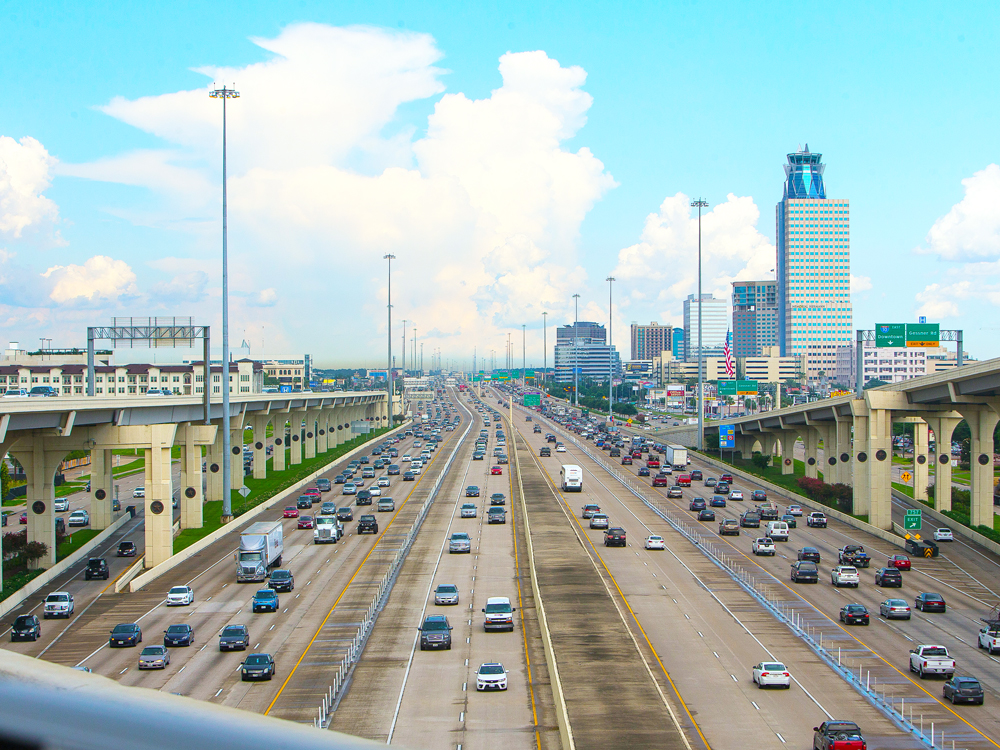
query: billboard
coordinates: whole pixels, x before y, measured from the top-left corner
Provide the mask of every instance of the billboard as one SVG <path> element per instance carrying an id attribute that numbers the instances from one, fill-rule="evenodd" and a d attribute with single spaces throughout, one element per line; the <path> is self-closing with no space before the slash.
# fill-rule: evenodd
<path id="1" fill-rule="evenodd" d="M 683 398 L 685 394 L 685 384 L 670 384 L 666 386 L 666 396 L 670 398 Z"/>
<path id="2" fill-rule="evenodd" d="M 750 395 L 755 397 L 758 393 L 758 382 L 755 380 L 720 380 L 718 383 L 718 396 L 745 396 Z"/>

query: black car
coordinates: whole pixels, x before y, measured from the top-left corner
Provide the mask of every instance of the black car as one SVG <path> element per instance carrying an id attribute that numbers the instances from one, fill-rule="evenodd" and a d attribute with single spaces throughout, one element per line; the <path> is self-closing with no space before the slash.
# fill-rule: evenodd
<path id="1" fill-rule="evenodd" d="M 861 625 L 869 625 L 870 621 L 870 616 L 866 607 L 859 604 L 848 604 L 841 608 L 839 616 L 840 621 L 848 625 L 860 624 Z"/>
<path id="2" fill-rule="evenodd" d="M 370 490 L 360 490 L 356 496 L 356 504 L 360 506 L 361 505 L 372 505 L 372 496 Z"/>
<path id="3" fill-rule="evenodd" d="M 714 491 L 718 494 L 728 494 L 730 490 L 730 486 L 728 482 L 726 482 L 719 480 L 715 486 L 715 490 Z"/>
<path id="4" fill-rule="evenodd" d="M 943 690 L 943 697 L 952 703 L 965 702 L 982 705 L 984 701 L 984 690 L 976 678 L 969 676 L 953 676 L 944 683 Z"/>
<path id="5" fill-rule="evenodd" d="M 875 574 L 875 583 L 877 586 L 902 588 L 903 584 L 902 576 L 899 570 L 894 567 L 881 567 Z"/>
<path id="6" fill-rule="evenodd" d="M 188 624 L 176 624 L 168 627 L 164 632 L 163 645 L 167 647 L 174 646 L 191 646 L 194 641 L 194 629 Z"/>
<path id="7" fill-rule="evenodd" d="M 357 533 L 360 534 L 367 533 L 378 534 L 378 525 L 376 517 L 370 514 L 366 514 L 361 516 L 360 516 L 357 528 Z"/>
<path id="8" fill-rule="evenodd" d="M 294 579 L 293 575 L 290 571 L 282 569 L 275 569 L 271 571 L 269 579 L 269 585 L 273 590 L 291 592 L 294 588 Z"/>
<path id="9" fill-rule="evenodd" d="M 814 547 L 804 547 L 797 552 L 797 560 L 803 560 L 813 562 L 817 564 L 821 562 L 821 556 L 819 550 Z"/>
<path id="10" fill-rule="evenodd" d="M 417 629 L 421 631 L 420 644 L 420 650 L 435 649 L 451 650 L 451 633 L 452 627 L 445 615 L 430 615 L 425 618 L 423 625 Z"/>
<path id="11" fill-rule="evenodd" d="M 759 489 L 755 490 L 751 493 L 751 501 L 756 502 L 767 502 L 767 493 L 763 490 Z"/>
<path id="12" fill-rule="evenodd" d="M 220 652 L 234 650 L 246 650 L 249 646 L 249 632 L 247 626 L 243 625 L 227 625 L 222 630 L 219 637 L 219 648 Z"/>
<path id="13" fill-rule="evenodd" d="M 306 510 L 311 509 L 312 505 L 312 499 L 308 496 L 300 496 L 297 500 L 296 507 L 300 510 Z"/>
<path id="14" fill-rule="evenodd" d="M 353 509 L 350 507 L 342 507 L 337 510 L 336 515 L 338 520 L 342 522 L 349 521 L 353 521 Z"/>
<path id="15" fill-rule="evenodd" d="M 109 645 L 111 648 L 118 647 L 134 647 L 142 642 L 142 632 L 140 627 L 137 623 L 117 624 L 112 631 L 109 640 Z"/>
<path id="16" fill-rule="evenodd" d="M 490 499 L 490 506 L 505 506 L 505 495 L 502 493 L 492 493 Z"/>
<path id="17" fill-rule="evenodd" d="M 11 642 L 27 640 L 35 641 L 40 637 L 41 633 L 40 621 L 37 616 L 30 614 L 17 616 L 11 626 Z"/>
<path id="18" fill-rule="evenodd" d="M 117 551 L 117 557 L 136 557 L 138 551 L 135 543 L 130 541 L 124 541 L 119 544 Z"/>
<path id="19" fill-rule="evenodd" d="M 257 653 L 248 655 L 241 665 L 241 680 L 245 681 L 262 679 L 271 680 L 275 673 L 275 662 L 272 656 L 266 653 Z"/>
<path id="20" fill-rule="evenodd" d="M 465 491 L 465 497 L 480 497 L 480 487 L 472 485 L 467 487 Z"/>
<path id="21" fill-rule="evenodd" d="M 942 612 L 946 612 L 946 602 L 942 595 L 934 593 L 919 593 L 915 600 L 915 608 L 925 612 L 931 611 Z"/>
<path id="22" fill-rule="evenodd" d="M 90 558 L 85 569 L 85 580 L 101 579 L 106 580 L 109 578 L 110 574 L 109 566 L 104 558 Z"/>
<path id="23" fill-rule="evenodd" d="M 698 515 L 697 520 L 702 521 L 715 521 L 716 516 L 714 511 L 710 509 L 702 509 Z"/>
<path id="24" fill-rule="evenodd" d="M 646 477 L 650 476 L 650 469 L 644 466 L 639 468 L 637 474 L 642 477 Z"/>
<path id="25" fill-rule="evenodd" d="M 792 582 L 818 583 L 818 569 L 816 563 L 805 560 L 799 560 L 792 564 L 790 577 Z"/>
<path id="26" fill-rule="evenodd" d="M 701 470 L 692 470 L 691 473 L 691 479 L 694 481 L 703 481 L 703 474 Z"/>
<path id="27" fill-rule="evenodd" d="M 403 474 L 403 481 L 415 481 L 416 475 L 412 471 L 408 470 Z"/>
<path id="28" fill-rule="evenodd" d="M 615 546 L 619 546 L 623 547 L 627 546 L 626 531 L 622 528 L 617 527 L 606 530 L 604 537 L 604 543 L 606 547 Z"/>
<path id="29" fill-rule="evenodd" d="M 343 473 L 336 475 L 334 482 L 336 484 L 344 484 L 347 480 L 347 476 Z"/>
<path id="30" fill-rule="evenodd" d="M 693 498 L 690 502 L 689 506 L 689 510 L 694 511 L 701 511 L 706 509 L 707 505 L 704 499 L 700 498 Z"/>

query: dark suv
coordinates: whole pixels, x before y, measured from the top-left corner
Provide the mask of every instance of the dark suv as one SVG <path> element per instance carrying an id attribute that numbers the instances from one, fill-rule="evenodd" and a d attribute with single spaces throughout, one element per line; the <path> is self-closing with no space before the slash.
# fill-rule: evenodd
<path id="1" fill-rule="evenodd" d="M 615 546 L 626 547 L 626 533 L 624 529 L 619 527 L 614 528 L 609 528 L 605 533 L 604 542 L 606 547 Z"/>
<path id="2" fill-rule="evenodd" d="M 117 557 L 133 557 L 137 556 L 137 548 L 134 542 L 128 541 L 124 541 L 119 544 L 117 551 Z"/>
<path id="3" fill-rule="evenodd" d="M 425 619 L 421 628 L 420 645 L 420 650 L 435 649 L 451 650 L 451 633 L 452 627 L 445 615 L 429 615 Z"/>
<path id="4" fill-rule="evenodd" d="M 11 627 L 11 641 L 26 640 L 36 641 L 40 637 L 41 631 L 40 623 L 38 617 L 34 615 L 29 614 L 27 615 L 20 615 L 16 617 Z"/>
<path id="5" fill-rule="evenodd" d="M 875 574 L 875 583 L 877 586 L 902 588 L 903 584 L 901 572 L 894 567 L 881 567 Z"/>
<path id="6" fill-rule="evenodd" d="M 792 564 L 790 578 L 792 582 L 818 583 L 818 569 L 816 563 L 806 560 L 799 560 Z"/>
<path id="7" fill-rule="evenodd" d="M 100 579 L 107 580 L 111 574 L 107 563 L 104 558 L 90 558 L 85 569 L 85 580 Z"/>
<path id="8" fill-rule="evenodd" d="M 269 582 L 270 588 L 277 592 L 282 591 L 291 592 L 294 588 L 294 579 L 293 575 L 290 571 L 282 569 L 273 569 L 270 575 Z"/>
<path id="9" fill-rule="evenodd" d="M 358 534 L 367 533 L 378 534 L 378 524 L 375 516 L 370 514 L 361 515 L 358 522 L 357 531 Z"/>
<path id="10" fill-rule="evenodd" d="M 745 528 L 749 527 L 758 528 L 760 527 L 761 517 L 759 513 L 755 511 L 747 511 L 740 517 L 740 525 Z"/>

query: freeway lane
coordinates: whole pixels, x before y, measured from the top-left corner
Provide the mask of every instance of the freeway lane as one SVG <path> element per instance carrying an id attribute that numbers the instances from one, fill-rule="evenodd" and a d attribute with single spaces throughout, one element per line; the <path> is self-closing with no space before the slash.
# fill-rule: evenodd
<path id="1" fill-rule="evenodd" d="M 568 452 L 537 460 L 555 489 L 559 462 L 574 462 L 585 469 L 583 493 L 560 493 L 565 506 L 599 566 L 605 570 L 611 586 L 627 605 L 626 612 L 635 624 L 636 638 L 648 641 L 662 666 L 658 669 L 665 693 L 676 687 L 711 747 L 731 747 L 753 736 L 754 747 L 778 747 L 809 743 L 812 726 L 832 716 L 855 718 L 865 727 L 872 747 L 891 746 L 902 737 L 896 728 L 820 663 L 808 648 L 750 598 L 736 583 L 604 471 L 604 469 L 568 443 Z M 626 528 L 630 545 L 624 549 L 603 547 L 603 530 L 591 530 L 579 511 L 585 502 L 597 502 L 615 525 Z M 760 660 L 782 660 L 797 681 L 789 691 L 761 691 L 751 682 L 751 667 Z M 642 541 L 652 532 L 665 537 L 669 551 L 645 550 Z M 535 455 L 544 443 L 543 435 L 525 434 Z"/>
<path id="2" fill-rule="evenodd" d="M 829 530 L 797 528 L 788 544 L 779 543 L 780 554 L 774 558 L 754 558 L 750 553 L 750 542 L 758 535 L 755 529 L 744 530 L 738 543 L 716 537 L 717 524 L 705 524 L 717 544 L 726 544 L 746 569 L 754 571 L 758 579 L 773 574 L 768 590 L 785 605 L 799 609 L 812 628 L 822 628 L 828 649 L 841 645 L 844 661 L 867 671 L 898 701 L 904 695 L 916 718 L 923 712 L 926 727 L 934 720 L 937 730 L 971 747 L 996 747 L 995 738 L 1000 736 L 1000 727 L 997 723 L 997 673 L 995 660 L 974 648 L 974 640 L 982 605 L 970 596 L 968 580 L 956 579 L 956 589 L 948 589 L 943 582 L 956 566 L 948 560 L 914 560 L 915 571 L 904 573 L 903 597 L 912 601 L 916 591 L 940 591 L 949 599 L 950 611 L 944 615 L 916 613 L 911 622 L 876 623 L 868 629 L 843 628 L 836 622 L 841 605 L 856 602 L 864 604 L 877 615 L 879 601 L 901 594 L 896 589 L 882 590 L 871 584 L 875 567 L 898 549 L 845 525 L 831 522 Z M 983 681 L 988 693 L 986 707 L 959 706 L 954 709 L 939 703 L 940 682 L 911 679 L 907 672 L 908 651 L 918 643 L 944 643 L 958 659 L 960 673 L 972 673 Z M 847 543 L 862 543 L 874 556 L 873 568 L 863 572 L 860 590 L 836 589 L 829 585 L 829 568 L 835 563 L 836 549 Z M 795 558 L 795 549 L 805 545 L 818 547 L 823 557 L 820 586 L 786 584 L 790 564 Z M 669 500 L 662 491 L 647 490 L 647 496 L 655 498 L 658 506 L 696 526 L 686 504 L 704 488 L 694 487 L 680 500 Z M 725 509 L 715 509 L 719 517 L 736 518 L 743 505 L 752 507 L 752 503 L 732 503 Z M 634 474 L 637 467 L 620 466 L 616 460 L 613 468 Z M 738 487 L 746 492 L 756 487 L 739 482 Z M 647 486 L 649 479 L 633 479 Z M 601 454 L 601 462 L 612 461 Z"/>
<path id="3" fill-rule="evenodd" d="M 386 742 L 415 747 L 443 747 L 528 748 L 541 746 L 541 735 L 547 735 L 545 747 L 558 747 L 558 737 L 551 725 L 536 736 L 532 709 L 538 689 L 529 684 L 523 630 L 517 616 L 514 632 L 484 632 L 482 608 L 488 596 L 508 596 L 517 608 L 518 588 L 515 577 L 514 532 L 509 475 L 490 475 L 491 461 L 471 461 L 473 437 L 469 439 L 431 509 L 356 670 L 350 690 L 335 712 L 331 728 Z M 453 627 L 451 650 L 420 651 L 417 626 L 430 614 L 445 614 Z M 481 662 L 500 661 L 508 671 L 509 689 L 499 693 L 476 693 L 475 674 Z M 507 524 L 486 524 L 485 513 L 494 492 L 506 494 Z M 457 584 L 461 597 L 458 605 L 435 605 L 433 591 L 441 583 Z M 473 543 L 470 554 L 450 554 L 446 540 L 456 531 L 467 531 Z M 460 518 L 459 508 L 467 502 L 476 505 L 476 518 Z M 465 497 L 468 485 L 480 487 L 480 498 Z M 494 421 L 488 429 L 490 446 L 497 446 Z M 482 423 L 477 415 L 473 438 Z"/>

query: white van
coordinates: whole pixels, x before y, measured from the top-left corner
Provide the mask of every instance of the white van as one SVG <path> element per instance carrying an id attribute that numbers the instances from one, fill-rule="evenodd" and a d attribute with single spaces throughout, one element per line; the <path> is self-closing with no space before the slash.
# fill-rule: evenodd
<path id="1" fill-rule="evenodd" d="M 767 536 L 776 541 L 788 541 L 789 537 L 789 531 L 787 522 L 783 521 L 770 521 L 767 525 Z"/>

